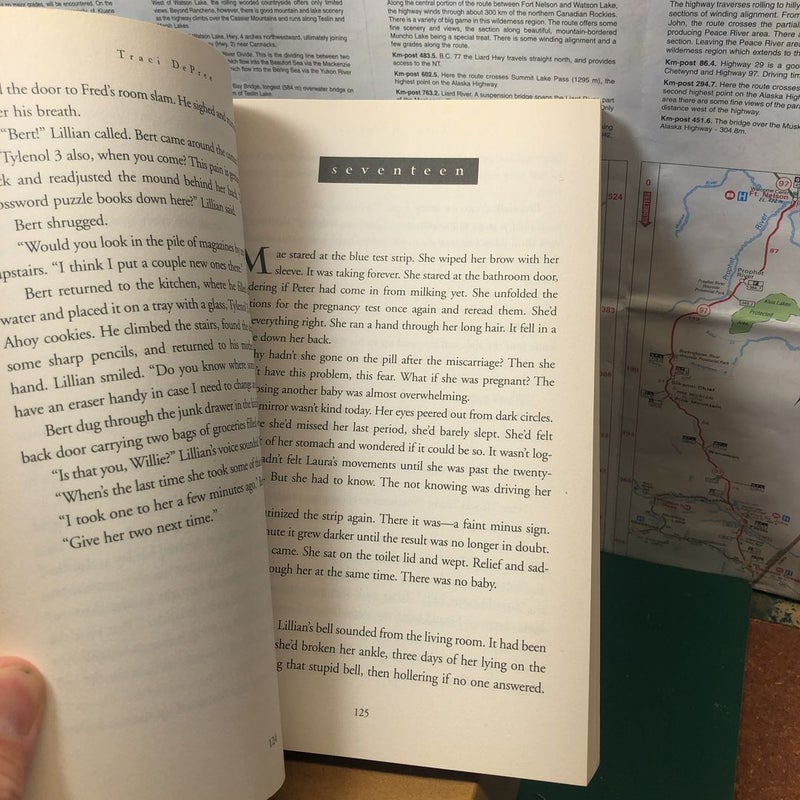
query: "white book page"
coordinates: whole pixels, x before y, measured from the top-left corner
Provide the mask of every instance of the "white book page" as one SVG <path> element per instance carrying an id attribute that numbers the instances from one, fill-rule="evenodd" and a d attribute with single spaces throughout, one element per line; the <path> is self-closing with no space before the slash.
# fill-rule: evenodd
<path id="1" fill-rule="evenodd" d="M 283 776 L 265 547 L 263 541 L 260 460 L 228 65 L 205 44 L 148 25 L 86 15 L 13 9 L 0 11 L 0 277 L 0 353 L 0 466 L 5 527 L 0 542 L 0 651 L 28 657 L 49 679 L 49 708 L 27 800 L 138 800 L 174 797 L 261 799 L 275 791 Z"/>
<path id="2" fill-rule="evenodd" d="M 399 103 L 387 102 L 237 101 L 236 108 L 264 457 L 264 473 L 285 742 L 292 749 L 574 783 L 586 783 L 597 760 L 595 375 L 599 137 L 599 103 Z"/>

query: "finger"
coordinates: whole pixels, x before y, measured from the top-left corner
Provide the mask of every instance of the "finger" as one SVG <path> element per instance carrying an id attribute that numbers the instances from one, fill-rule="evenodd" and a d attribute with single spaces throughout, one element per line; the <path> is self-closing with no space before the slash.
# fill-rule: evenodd
<path id="1" fill-rule="evenodd" d="M 22 796 L 26 776 L 34 751 L 43 714 L 46 692 L 44 680 L 38 670 L 28 662 L 15 657 L 0 657 L 0 800 L 19 800 Z"/>

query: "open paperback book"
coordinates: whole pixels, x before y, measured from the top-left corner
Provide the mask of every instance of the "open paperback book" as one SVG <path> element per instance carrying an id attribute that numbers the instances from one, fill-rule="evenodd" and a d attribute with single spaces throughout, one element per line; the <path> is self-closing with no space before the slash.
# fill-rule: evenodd
<path id="1" fill-rule="evenodd" d="M 202 42 L 144 23 L 60 11 L 0 9 L 0 141 L 3 535 L 0 541 L 0 650 L 28 657 L 43 669 L 51 685 L 48 715 L 31 787 L 34 799 L 266 798 L 281 785 L 283 749 L 582 784 L 590 779 L 598 760 L 598 671 L 596 497 L 596 368 L 599 105 L 594 101 L 344 102 L 231 100 L 229 70 L 221 56 Z"/>

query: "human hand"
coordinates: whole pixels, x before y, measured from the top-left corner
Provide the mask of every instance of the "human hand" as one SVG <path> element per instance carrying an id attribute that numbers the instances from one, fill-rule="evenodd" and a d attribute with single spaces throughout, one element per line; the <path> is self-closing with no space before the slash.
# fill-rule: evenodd
<path id="1" fill-rule="evenodd" d="M 0 656 L 0 800 L 21 800 L 28 768 L 33 756 L 45 705 L 46 690 L 44 680 L 38 670 L 28 662 L 18 658 Z"/>

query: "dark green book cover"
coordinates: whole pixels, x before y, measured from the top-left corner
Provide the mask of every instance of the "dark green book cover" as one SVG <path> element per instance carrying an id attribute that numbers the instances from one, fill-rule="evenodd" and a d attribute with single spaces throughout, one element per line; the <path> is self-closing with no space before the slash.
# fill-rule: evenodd
<path id="1" fill-rule="evenodd" d="M 517 800 L 729 800 L 733 799 L 738 732 L 751 589 L 744 580 L 708 574 L 604 554 L 601 563 L 601 765 L 587 788 L 532 781 L 522 781 Z"/>

